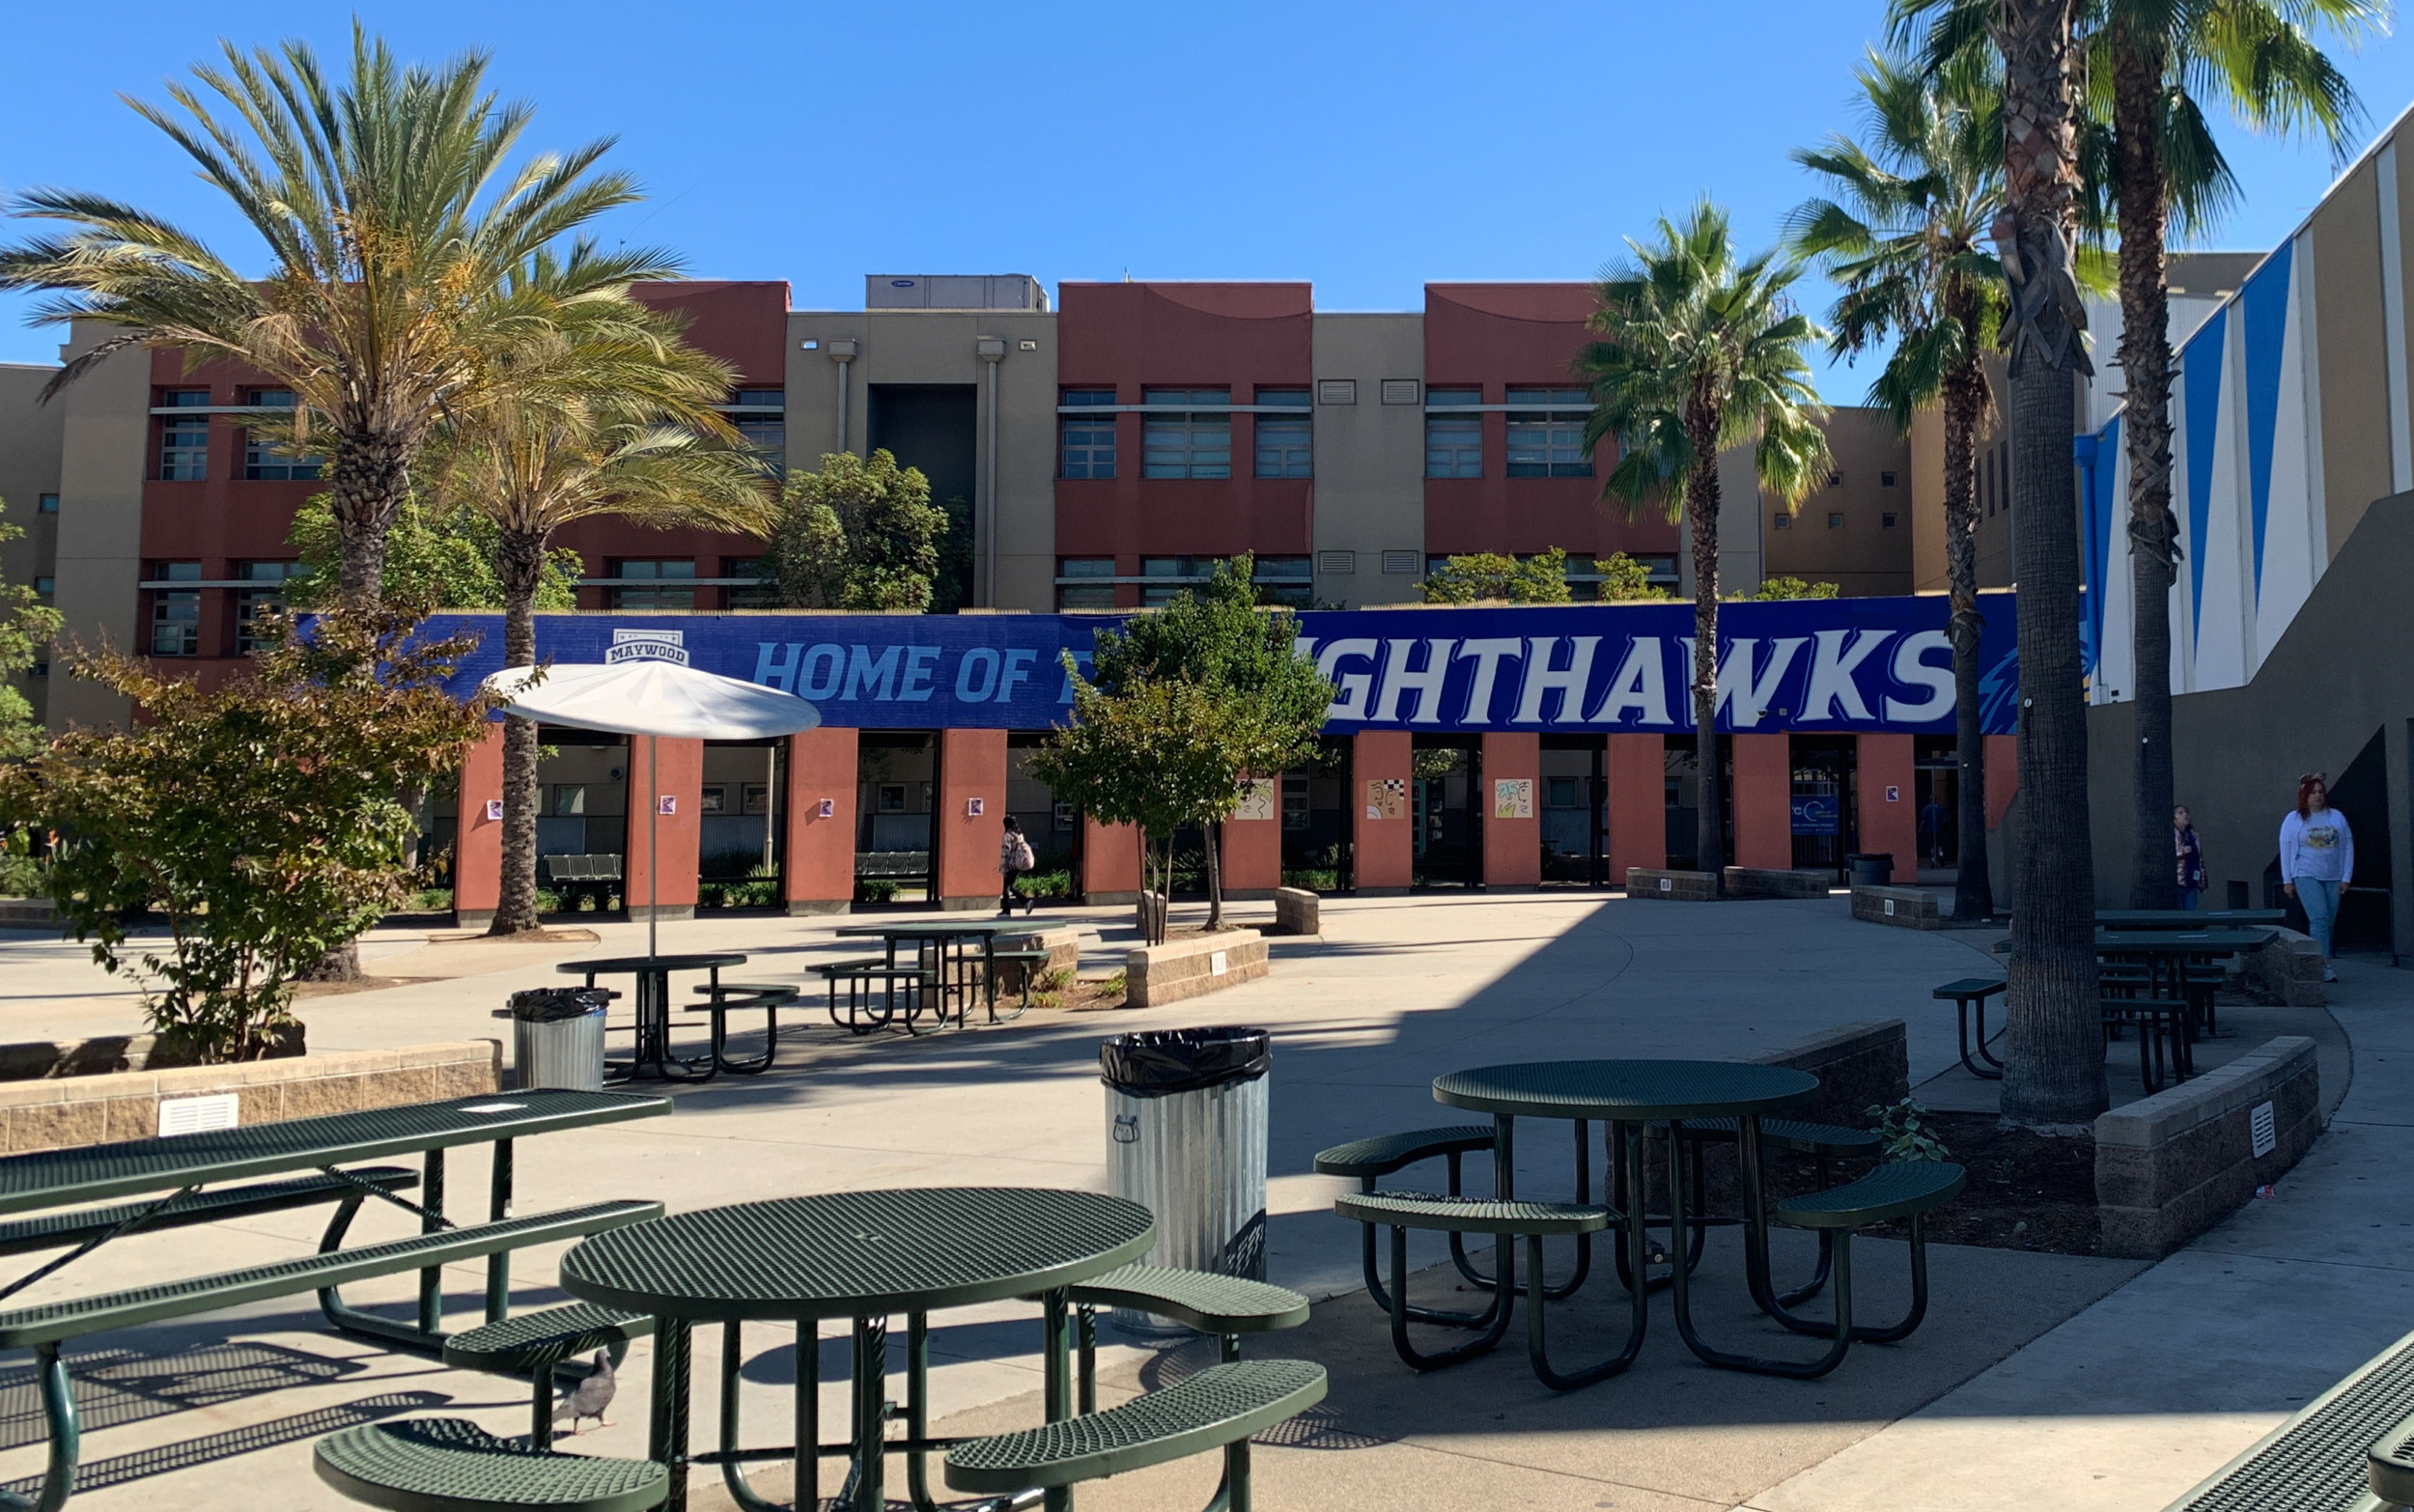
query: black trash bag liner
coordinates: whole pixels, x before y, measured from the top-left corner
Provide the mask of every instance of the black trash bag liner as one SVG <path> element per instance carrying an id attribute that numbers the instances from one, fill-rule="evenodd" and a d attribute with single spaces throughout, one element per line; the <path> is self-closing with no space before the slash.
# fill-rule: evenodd
<path id="1" fill-rule="evenodd" d="M 1100 1054 L 1102 1081 L 1130 1096 L 1152 1097 L 1202 1090 L 1265 1077 L 1271 1062 L 1271 1034 L 1262 1028 L 1225 1026 L 1165 1031 L 1145 1031 L 1113 1036 L 1101 1042 Z"/>
<path id="2" fill-rule="evenodd" d="M 547 1022 L 577 1018 L 604 1009 L 609 999 L 607 991 L 600 988 L 566 987 L 526 990 L 512 994 L 507 1005 L 515 1020 L 535 1022 Z"/>

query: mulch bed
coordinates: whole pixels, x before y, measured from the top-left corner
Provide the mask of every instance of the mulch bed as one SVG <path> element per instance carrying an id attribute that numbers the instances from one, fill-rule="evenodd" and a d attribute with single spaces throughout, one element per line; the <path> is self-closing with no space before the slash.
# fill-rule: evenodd
<path id="1" fill-rule="evenodd" d="M 1968 1168 L 1968 1185 L 1958 1198 L 1926 1216 L 1926 1236 L 1936 1243 L 2073 1254 L 2096 1253 L 2097 1228 L 2093 1141 L 2089 1138 L 2044 1137 L 2028 1131 L 2004 1128 L 1993 1113 L 1928 1112 L 1922 1117 L 1946 1146 L 1951 1160 Z M 1767 1165 L 1772 1190 L 1786 1194 L 1816 1190 L 1815 1167 L 1808 1159 L 1774 1153 Z M 1871 1231 L 1907 1237 L 1907 1222 L 1881 1226 Z"/>

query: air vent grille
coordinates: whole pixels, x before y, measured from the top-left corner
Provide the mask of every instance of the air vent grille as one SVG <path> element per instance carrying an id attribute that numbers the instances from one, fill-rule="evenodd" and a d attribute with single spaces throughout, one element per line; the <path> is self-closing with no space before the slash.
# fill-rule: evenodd
<path id="1" fill-rule="evenodd" d="M 1382 553 L 1383 572 L 1388 574 L 1418 574 L 1422 567 L 1422 553 L 1413 550 L 1387 550 Z"/>
<path id="2" fill-rule="evenodd" d="M 1317 402 L 1322 405 L 1350 406 L 1356 404 L 1356 384 L 1354 379 L 1344 378 L 1328 378 L 1317 381 Z"/>
<path id="3" fill-rule="evenodd" d="M 1421 396 L 1421 385 L 1419 380 L 1411 378 L 1386 378 L 1381 383 L 1381 403 L 1388 406 L 1400 405 L 1414 406 L 1419 404 Z"/>
<path id="4" fill-rule="evenodd" d="M 1324 574 L 1355 574 L 1355 552 L 1348 550 L 1324 550 L 1316 553 L 1316 571 Z"/>

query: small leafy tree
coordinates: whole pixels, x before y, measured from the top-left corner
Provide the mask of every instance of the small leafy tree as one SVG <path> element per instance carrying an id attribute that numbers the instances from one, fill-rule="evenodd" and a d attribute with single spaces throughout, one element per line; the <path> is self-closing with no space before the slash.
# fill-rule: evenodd
<path id="1" fill-rule="evenodd" d="M 131 730 L 70 730 L 32 761 L 0 768 L 0 826 L 51 827 L 63 834 L 50 877 L 59 914 L 105 970 L 138 974 L 152 1025 L 181 1056 L 205 1061 L 255 1058 L 291 1034 L 291 982 L 336 944 L 351 939 L 406 893 L 412 823 L 397 795 L 452 768 L 463 745 L 481 735 L 490 700 L 457 701 L 443 684 L 474 643 L 469 638 L 418 642 L 410 616 L 383 610 L 332 614 L 317 621 L 309 637 L 282 637 L 219 690 L 158 675 L 138 658 L 111 650 L 75 652 L 71 670 L 140 705 L 147 718 Z M 170 942 L 164 951 L 129 942 L 126 918 L 154 908 L 167 914 Z"/>
<path id="2" fill-rule="evenodd" d="M 940 538 L 950 526 L 947 512 L 931 504 L 929 479 L 915 467 L 899 468 L 893 455 L 883 448 L 866 460 L 850 453 L 825 454 L 820 472 L 790 473 L 783 488 L 768 565 L 773 591 L 782 606 L 927 612 L 940 564 Z"/>
<path id="3" fill-rule="evenodd" d="M 1418 586 L 1424 602 L 1431 603 L 1469 603 L 1490 600 L 1525 603 L 1563 603 L 1571 601 L 1565 577 L 1565 551 L 1558 547 L 1523 560 L 1497 553 L 1478 553 L 1452 556 Z"/>
<path id="4" fill-rule="evenodd" d="M 1095 637 L 1092 677 L 1083 679 L 1067 659 L 1074 681 L 1074 720 L 1034 756 L 1030 769 L 1057 794 L 1108 824 L 1135 824 L 1142 832 L 1146 890 L 1169 893 L 1173 833 L 1191 824 L 1205 829 L 1211 929 L 1221 923 L 1220 849 L 1214 827 L 1237 809 L 1250 778 L 1271 776 L 1309 758 L 1333 695 L 1333 686 L 1295 649 L 1296 619 L 1289 611 L 1256 607 L 1251 559 L 1246 555 L 1219 565 L 1204 588 Z M 1162 920 L 1151 913 L 1151 931 L 1162 937 Z"/>
<path id="5" fill-rule="evenodd" d="M 1599 596 L 1603 602 L 1652 602 L 1671 600 L 1675 595 L 1651 581 L 1649 568 L 1627 553 L 1619 552 L 1594 561 L 1594 571 L 1600 575 Z"/>
<path id="6" fill-rule="evenodd" d="M 57 611 L 42 603 L 33 587 L 0 581 L 0 761 L 28 756 L 40 748 L 40 731 L 27 699 L 7 681 L 28 672 L 37 662 L 42 648 L 59 632 L 63 622 Z M 21 538 L 24 530 L 0 518 L 0 544 Z M 5 517 L 5 501 L 0 501 L 0 517 Z"/>
<path id="7" fill-rule="evenodd" d="M 1839 595 L 1839 586 L 1832 582 L 1810 582 L 1789 574 L 1765 578 L 1751 599 L 1756 602 L 1812 599 L 1837 599 Z"/>
<path id="8" fill-rule="evenodd" d="M 413 497 L 399 509 L 388 536 L 381 589 L 383 602 L 412 613 L 423 614 L 448 609 L 492 609 L 505 607 L 505 592 L 495 567 L 501 530 L 488 515 L 463 508 L 430 510 Z M 339 601 L 337 569 L 340 553 L 340 531 L 325 495 L 315 495 L 298 511 L 287 537 L 298 556 L 298 573 L 286 580 L 286 599 L 293 609 L 311 610 L 331 607 Z M 533 605 L 538 610 L 564 611 L 576 609 L 576 584 L 584 570 L 579 553 L 567 547 L 548 551 Z"/>

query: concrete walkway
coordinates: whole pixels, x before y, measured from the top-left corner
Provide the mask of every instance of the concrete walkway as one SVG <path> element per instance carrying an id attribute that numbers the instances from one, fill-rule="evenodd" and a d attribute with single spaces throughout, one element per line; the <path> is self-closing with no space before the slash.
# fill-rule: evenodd
<path id="1" fill-rule="evenodd" d="M 1840 900 L 1697 907 L 1531 894 L 1329 903 L 1323 942 L 1281 942 L 1269 979 L 1164 1010 L 1111 1014 L 1034 1013 L 1011 1027 L 930 1039 L 852 1041 L 816 1027 L 772 1075 L 682 1091 L 675 1118 L 521 1144 L 521 1210 L 617 1195 L 660 1195 L 676 1209 L 812 1190 L 949 1183 L 1103 1185 L 1097 1038 L 1130 1028 L 1250 1021 L 1277 1030 L 1270 1239 L 1274 1277 L 1326 1301 L 1309 1327 L 1259 1350 L 1324 1359 L 1335 1374 L 1332 1400 L 1260 1456 L 1261 1507 L 1524 1505 L 1581 1508 L 1908 1508 L 2023 1504 L 2151 1509 L 2413 1323 L 2414 1296 L 2373 1214 L 2406 1211 L 2390 1162 L 2414 1117 L 2391 1116 L 2391 1063 L 2414 1072 L 2414 978 L 2350 962 L 2340 1015 L 2360 1077 L 2333 1133 L 2270 1201 L 2165 1265 L 1939 1246 L 1932 1321 L 1904 1347 L 1860 1350 L 1827 1382 L 1784 1383 L 1708 1370 L 1681 1350 L 1662 1300 L 1642 1360 L 1628 1375 L 1560 1398 L 1535 1387 L 1515 1340 L 1485 1361 L 1416 1377 L 1390 1357 L 1382 1319 L 1357 1291 L 1357 1230 L 1330 1214 L 1336 1183 L 1307 1172 L 1313 1150 L 1349 1136 L 1437 1122 L 1431 1077 L 1489 1061 L 1612 1055 L 1738 1056 L 1869 1016 L 1906 1018 L 1915 1084 L 1955 1064 L 1951 1010 L 1926 994 L 1983 957 L 1965 938 L 1852 924 Z M 443 1410 L 517 1432 L 521 1389 L 325 1336 L 305 1301 L 99 1339 L 74 1357 L 90 1401 L 84 1506 L 130 1508 L 167 1494 L 191 1511 L 342 1505 L 309 1475 L 308 1440 L 377 1414 Z M 339 1050 L 494 1034 L 489 1012 L 516 988 L 558 983 L 555 960 L 641 949 L 642 926 L 604 925 L 599 943 L 502 947 L 385 935 L 368 942 L 371 969 L 415 982 L 305 1004 L 313 1047 Z M 1036 1330 L 1027 1308 L 996 1307 L 936 1320 L 934 1395 L 961 1432 L 1034 1418 Z M 0 935 L 0 1037 L 19 1039 L 126 1030 L 137 1005 L 70 944 Z M 315 1239 L 316 1222 L 291 1214 L 114 1244 L 26 1300 L 271 1259 Z M 774 975 L 841 953 L 827 921 L 741 918 L 665 925 L 665 949 L 744 948 Z M 748 1432 L 779 1442 L 798 1357 L 789 1331 L 762 1327 L 743 1337 Z M 1740 1348 L 1801 1347 L 1741 1307 L 1729 1251 L 1713 1246 L 1704 1324 Z M 1092 1509 L 1198 1505 L 1215 1472 L 1193 1464 L 1085 1492 Z M 597 1452 L 635 1452 L 643 1442 L 645 1347 L 637 1349 L 608 1427 L 577 1442 Z M 39 1469 L 22 1370 L 7 1374 L 0 1481 Z M 1602 1323 L 1583 1302 L 1553 1315 L 1554 1350 L 1576 1361 L 1600 1353 Z M 1185 1355 L 1109 1350 L 1109 1392 L 1188 1369 Z M 1867 1245 L 1866 1310 L 1888 1313 L 1902 1271 L 1900 1246 Z M 1522 1140 L 1520 1179 L 1544 1191 L 1565 1181 L 1563 1148 Z M 711 1436 L 718 1334 L 699 1337 L 699 1445 Z M 516 1264 L 521 1307 L 550 1301 L 551 1256 Z M 817 1352 L 827 1412 L 838 1409 L 844 1347 L 832 1337 Z M 1120 915 L 1100 913 L 1091 957 L 1102 967 L 1129 942 Z M 481 1273 L 463 1268 L 447 1283 L 462 1317 L 473 1308 Z M 407 1280 L 362 1294 L 400 1302 Z M 729 1504 L 700 1480 L 696 1507 Z M 454 1179 L 476 1190 L 474 1158 Z"/>

